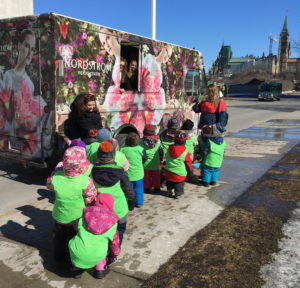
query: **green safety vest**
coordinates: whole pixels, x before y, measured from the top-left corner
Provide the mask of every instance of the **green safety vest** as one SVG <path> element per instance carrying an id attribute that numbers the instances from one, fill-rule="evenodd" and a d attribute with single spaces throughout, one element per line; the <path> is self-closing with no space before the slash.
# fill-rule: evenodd
<path id="1" fill-rule="evenodd" d="M 96 165 L 98 148 L 100 143 L 98 142 L 94 142 L 94 143 L 87 145 L 87 159 L 92 163 L 90 164 Z M 115 156 L 115 161 L 118 166 L 122 168 L 125 166 L 125 155 L 119 151 L 116 151 Z"/>
<path id="2" fill-rule="evenodd" d="M 165 141 L 161 139 L 161 143 L 163 147 L 165 156 L 168 150 L 169 146 L 174 144 L 174 142 Z"/>
<path id="3" fill-rule="evenodd" d="M 52 185 L 54 189 L 55 193 L 55 201 L 52 213 L 53 218 L 57 221 L 64 224 L 72 224 L 73 221 L 82 216 L 83 210 L 85 207 L 84 198 L 82 196 L 88 185 L 88 181 L 89 179 L 88 175 L 83 174 L 78 176 L 70 177 L 63 174 L 63 171 L 57 171 L 54 175 L 52 181 Z"/>
<path id="4" fill-rule="evenodd" d="M 192 154 L 194 154 L 195 148 L 194 149 L 195 142 L 197 137 L 195 133 L 192 138 L 186 140 L 186 145 L 185 145 L 189 153 L 190 152 Z"/>
<path id="5" fill-rule="evenodd" d="M 79 268 L 86 269 L 94 267 L 98 263 L 107 256 L 108 248 L 108 243 L 113 240 L 117 227 L 117 223 L 112 226 L 108 231 L 103 234 L 94 234 L 87 230 L 84 223 L 83 219 L 81 218 L 78 223 L 78 232 L 69 242 L 69 248 L 71 260 L 74 265 Z"/>
<path id="6" fill-rule="evenodd" d="M 169 153 L 169 149 L 167 152 L 166 157 L 166 167 L 165 165 L 166 170 L 167 170 L 180 176 L 186 176 L 187 174 L 186 168 L 185 165 L 185 159 L 188 152 L 188 151 L 186 148 L 185 150 L 182 155 L 181 155 L 177 158 L 172 158 Z"/>
<path id="7" fill-rule="evenodd" d="M 144 149 L 139 145 L 133 147 L 129 146 L 123 146 L 120 151 L 125 154 L 126 157 L 129 162 L 129 168 L 126 172 L 127 176 L 128 176 L 130 181 L 136 181 L 140 180 L 144 178 L 144 169 L 142 160 L 143 152 Z"/>
<path id="8" fill-rule="evenodd" d="M 144 169 L 147 170 L 156 170 L 160 169 L 160 159 L 158 151 L 160 147 L 160 140 L 158 140 L 155 146 L 156 147 L 151 148 L 144 145 L 142 139 L 139 144 L 143 147 L 148 158 L 148 159 L 144 164 Z"/>
<path id="9" fill-rule="evenodd" d="M 215 168 L 220 168 L 222 164 L 224 152 L 226 146 L 226 142 L 224 140 L 222 144 L 217 144 L 214 142 L 210 140 L 209 139 L 210 145 L 210 151 L 205 158 L 205 165 Z"/>
<path id="10" fill-rule="evenodd" d="M 120 219 L 126 216 L 129 210 L 128 211 L 128 206 L 126 198 L 124 193 L 121 187 L 120 181 L 119 181 L 115 184 L 112 186 L 102 186 L 98 184 L 98 183 L 94 181 L 94 184 L 99 193 L 107 193 L 113 196 L 114 200 L 114 212 Z M 108 167 L 120 169 L 120 167 L 115 164 L 107 164 L 109 165 L 105 165 L 97 166 L 98 167 Z"/>
<path id="11" fill-rule="evenodd" d="M 121 151 L 116 151 L 115 158 L 116 165 L 120 167 L 120 168 L 124 168 L 125 164 L 125 160 L 126 158 L 124 154 L 125 153 L 119 152 Z"/>
<path id="12" fill-rule="evenodd" d="M 87 159 L 94 165 L 96 164 L 97 158 L 97 153 L 99 146 L 100 143 L 98 142 L 93 142 L 93 143 L 86 146 L 87 152 Z"/>

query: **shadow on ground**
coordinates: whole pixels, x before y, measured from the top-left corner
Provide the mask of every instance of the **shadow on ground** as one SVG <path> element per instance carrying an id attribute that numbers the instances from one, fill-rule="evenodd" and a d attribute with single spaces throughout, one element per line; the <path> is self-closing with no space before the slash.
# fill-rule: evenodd
<path id="1" fill-rule="evenodd" d="M 61 277 L 67 278 L 71 276 L 69 269 L 69 264 L 67 260 L 55 261 L 52 255 L 52 250 L 51 235 L 54 222 L 50 211 L 37 208 L 31 205 L 25 205 L 15 208 L 15 209 L 20 211 L 22 215 L 27 217 L 29 219 L 22 225 L 12 220 L 10 220 L 5 224 L 0 227 L 0 231 L 3 236 L 14 241 L 22 243 L 37 249 L 42 260 L 43 265 L 45 269 Z M 54 193 L 48 190 L 42 189 L 38 189 L 37 193 L 41 196 L 37 199 L 39 200 L 48 199 L 49 203 L 54 203 Z"/>

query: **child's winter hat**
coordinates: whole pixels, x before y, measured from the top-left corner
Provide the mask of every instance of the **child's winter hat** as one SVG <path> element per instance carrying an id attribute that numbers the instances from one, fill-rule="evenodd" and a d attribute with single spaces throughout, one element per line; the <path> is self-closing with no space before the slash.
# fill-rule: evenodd
<path id="1" fill-rule="evenodd" d="M 176 130 L 178 127 L 178 120 L 176 118 L 172 118 L 168 121 L 167 128 L 170 129 Z"/>
<path id="2" fill-rule="evenodd" d="M 187 119 L 183 124 L 181 128 L 183 130 L 192 130 L 194 126 L 193 120 L 192 122 L 190 119 Z"/>
<path id="3" fill-rule="evenodd" d="M 126 139 L 125 143 L 128 147 L 129 146 L 133 147 L 138 145 L 139 143 L 139 135 L 137 133 L 133 132 L 129 133 Z"/>
<path id="4" fill-rule="evenodd" d="M 176 132 L 175 137 L 175 144 L 184 145 L 185 145 L 187 137 L 185 132 L 181 131 L 177 131 L 179 132 Z"/>
<path id="5" fill-rule="evenodd" d="M 100 129 L 99 128 L 97 135 L 97 139 L 99 143 L 100 141 L 100 143 L 105 141 L 109 139 L 111 139 L 111 133 L 108 129 L 104 128 Z"/>
<path id="6" fill-rule="evenodd" d="M 79 147 L 83 147 L 86 151 L 86 145 L 83 141 L 76 139 L 75 139 L 71 141 L 70 146 L 71 147 L 77 146 Z"/>
<path id="7" fill-rule="evenodd" d="M 143 136 L 155 136 L 155 126 L 151 124 L 146 124 L 144 128 L 143 134 L 145 135 Z"/>
<path id="8" fill-rule="evenodd" d="M 68 148 L 65 152 L 63 159 L 63 171 L 64 175 L 72 177 L 77 176 L 83 174 L 88 170 L 90 163 L 87 159 L 86 152 L 85 148 L 77 146 L 73 146 L 73 147 Z"/>
<path id="9" fill-rule="evenodd" d="M 115 149 L 113 143 L 114 142 L 110 139 L 108 140 L 103 142 L 99 144 L 99 147 L 97 153 L 97 163 L 101 165 L 107 164 L 111 164 L 115 163 Z"/>

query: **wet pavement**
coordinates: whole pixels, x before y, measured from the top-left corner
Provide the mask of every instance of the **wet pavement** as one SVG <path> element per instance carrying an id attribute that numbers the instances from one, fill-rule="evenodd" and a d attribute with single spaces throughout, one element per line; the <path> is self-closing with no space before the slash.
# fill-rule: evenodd
<path id="1" fill-rule="evenodd" d="M 247 259 L 243 260 L 253 276 L 265 260 L 260 260 L 259 255 L 264 248 L 257 249 L 265 243 L 268 253 L 274 251 L 269 247 L 275 247 L 278 239 L 282 234 L 280 230 L 284 221 L 277 215 L 280 220 L 273 223 L 269 211 L 273 207 L 281 207 L 281 198 L 276 194 L 256 193 L 254 197 L 247 196 L 247 205 L 241 202 L 236 206 L 226 209 L 234 201 L 240 201 L 240 196 L 300 141 L 300 124 L 298 120 L 286 119 L 278 119 L 259 124 L 226 137 L 227 146 L 224 161 L 217 186 L 206 187 L 185 183 L 185 196 L 177 201 L 166 197 L 164 188 L 161 194 L 145 194 L 145 206 L 131 212 L 128 217 L 128 224 L 120 256 L 117 262 L 111 265 L 111 272 L 106 278 L 100 281 L 93 278 L 88 272 L 79 280 L 72 279 L 67 267 L 62 263 L 54 262 L 51 255 L 50 234 L 52 223 L 51 213 L 54 197 L 44 186 L 34 186 L 29 183 L 27 189 L 38 187 L 36 197 L 30 201 L 24 202 L 14 209 L 0 211 L 0 260 L 6 265 L 0 264 L 0 271 L 6 271 L 11 277 L 0 278 L 0 287 L 73 287 L 137 287 L 150 278 L 145 287 L 187 287 L 189 282 L 185 275 L 189 275 L 188 266 L 191 270 L 208 271 L 205 267 L 211 267 L 217 271 L 218 263 L 222 264 L 237 279 L 230 282 L 234 284 L 241 275 L 239 271 L 234 272 L 234 264 L 242 265 L 242 258 L 251 255 L 260 262 L 256 265 L 253 274 Z M 12 180 L 6 184 L 5 189 L 12 189 L 18 179 L 23 179 L 20 169 L 14 167 L 7 169 L 5 164 L 5 169 L 0 167 L 2 176 L 13 175 Z M 278 187 L 285 187 L 284 181 L 292 181 L 287 174 L 276 171 L 270 174 L 268 179 L 270 187 L 268 193 L 272 192 L 272 183 L 278 183 Z M 206 245 L 202 246 L 193 255 L 193 250 L 188 251 L 191 238 L 198 230 L 202 239 L 195 242 L 202 243 L 207 237 L 208 241 Z M 216 283 L 214 279 L 220 279 L 214 274 L 198 272 L 208 281 L 202 283 Z M 239 240 L 248 247 L 247 253 L 230 250 L 230 246 L 239 247 Z M 167 282 L 163 282 L 163 274 L 154 274 L 161 266 L 167 268 L 165 276 Z M 282 214 L 294 207 L 293 201 L 286 201 Z M 179 250 L 189 254 L 167 262 Z M 261 202 L 269 204 L 263 209 L 250 209 Z M 217 219 L 224 221 L 220 225 L 229 229 L 220 231 L 220 226 L 214 226 Z M 288 170 L 293 163 L 284 163 L 282 168 Z M 252 287 L 250 286 L 217 286 L 204 286 L 205 287 Z M 267 235 L 273 241 L 269 242 L 259 234 Z M 222 247 L 222 239 L 228 240 L 228 246 Z M 253 245 L 245 241 L 250 237 L 255 240 Z M 246 236 L 239 236 L 242 230 L 249 231 Z M 261 283 L 255 275 L 253 284 Z M 251 227 L 244 230 L 244 225 L 249 222 Z M 44 183 L 45 179 L 38 178 L 38 184 Z M 236 254 L 240 262 L 232 262 Z M 177 267 L 177 261 L 183 265 L 182 270 Z M 258 245 L 254 238 L 263 240 Z M 255 225 L 262 222 L 265 228 Z M 199 287 L 199 285 L 194 286 L 192 281 L 190 287 Z M 195 259 L 190 263 L 187 258 Z M 209 259 L 205 263 L 200 259 Z M 227 250 L 231 253 L 228 259 Z M 277 138 L 269 136 L 273 133 Z M 192 266 L 193 262 L 200 266 Z M 270 259 L 270 255 L 263 258 Z M 32 279 L 33 286 L 28 279 Z"/>

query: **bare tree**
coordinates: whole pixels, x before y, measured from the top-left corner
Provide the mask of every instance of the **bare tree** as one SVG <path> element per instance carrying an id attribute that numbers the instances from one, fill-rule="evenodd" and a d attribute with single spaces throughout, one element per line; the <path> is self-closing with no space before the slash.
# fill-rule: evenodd
<path id="1" fill-rule="evenodd" d="M 300 56 L 300 40 L 299 39 L 297 40 L 292 40 L 292 47 L 294 51 L 296 51 Z"/>

